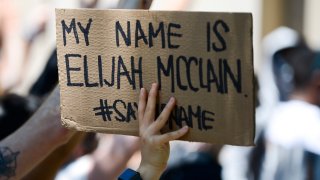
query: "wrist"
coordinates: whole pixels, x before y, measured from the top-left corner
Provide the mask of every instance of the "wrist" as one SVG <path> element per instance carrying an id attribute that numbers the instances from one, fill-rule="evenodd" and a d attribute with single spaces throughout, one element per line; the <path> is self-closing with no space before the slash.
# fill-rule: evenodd
<path id="1" fill-rule="evenodd" d="M 145 180 L 159 180 L 161 175 L 163 172 L 165 168 L 164 166 L 164 168 L 158 167 L 153 166 L 153 165 L 141 163 L 138 169 L 137 168 L 137 172 L 139 172 L 142 179 Z"/>

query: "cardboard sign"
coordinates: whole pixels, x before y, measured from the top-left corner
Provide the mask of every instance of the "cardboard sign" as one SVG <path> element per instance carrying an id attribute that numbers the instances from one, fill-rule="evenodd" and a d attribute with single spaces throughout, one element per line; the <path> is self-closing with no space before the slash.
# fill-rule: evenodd
<path id="1" fill-rule="evenodd" d="M 188 124 L 190 131 L 182 140 L 206 142 L 217 144 L 253 145 L 254 133 L 253 66 L 252 29 L 252 16 L 248 13 L 173 12 L 136 10 L 76 10 L 56 9 L 56 29 L 62 117 L 63 124 L 67 127 L 82 131 L 88 131 L 132 135 L 138 136 L 138 121 L 137 116 L 139 91 L 142 86 L 149 90 L 152 83 L 157 82 L 161 85 L 157 111 L 161 112 L 169 98 L 173 95 L 177 100 L 177 105 L 163 131 L 171 131 Z"/>

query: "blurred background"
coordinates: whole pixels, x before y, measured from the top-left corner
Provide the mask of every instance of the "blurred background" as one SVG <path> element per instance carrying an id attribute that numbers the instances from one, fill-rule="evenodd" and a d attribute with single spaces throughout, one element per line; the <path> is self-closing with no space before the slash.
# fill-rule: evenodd
<path id="1" fill-rule="evenodd" d="M 219 0 L 154 0 L 151 9 L 156 10 L 176 10 L 199 11 L 238 12 L 249 12 L 253 13 L 254 27 L 254 41 L 255 69 L 257 74 L 262 67 L 261 48 L 261 44 L 263 37 L 278 27 L 283 26 L 289 27 L 304 35 L 309 45 L 315 49 L 320 48 L 320 37 L 318 33 L 320 30 L 320 25 L 317 21 L 320 13 L 317 8 L 320 2 L 316 0 L 240 0 L 227 0 L 223 1 Z M 45 62 L 37 59 L 44 59 L 55 46 L 55 35 L 54 8 L 80 8 L 84 3 L 81 5 L 80 0 L 71 0 L 63 2 L 58 0 L 31 0 L 29 1 L 11 0 L 9 4 L 14 7 L 13 11 L 8 9 L 7 5 L 5 0 L 1 0 L 1 11 L 11 11 L 12 17 L 7 17 L 12 19 L 17 22 L 12 22 L 12 26 L 16 26 L 15 31 L 20 33 L 15 36 L 28 36 L 25 34 L 32 33 L 35 29 L 43 28 L 41 33 L 37 37 L 33 37 L 33 42 L 27 57 L 24 59 L 30 59 L 37 67 L 41 68 Z M 101 9 L 112 8 L 116 8 L 119 0 L 99 0 L 95 8 Z M 27 82 L 22 84 L 16 91 L 20 94 L 25 94 L 28 88 Z M 30 72 L 34 72 L 26 77 L 35 80 L 38 74 L 34 71 Z M 90 0 L 82 0 L 90 4 Z M 29 69 L 29 65 L 25 68 Z"/>
<path id="2" fill-rule="evenodd" d="M 319 50 L 320 46 L 320 22 L 319 0 L 153 0 L 150 9 L 157 10 L 207 11 L 220 12 L 251 12 L 253 16 L 253 26 L 255 83 L 257 92 L 256 113 L 256 147 L 217 146 L 201 143 L 173 142 L 168 169 L 164 175 L 164 179 L 200 179 L 196 175 L 199 171 L 204 173 L 201 179 L 277 179 L 320 179 L 320 163 L 319 159 L 320 149 L 320 80 L 319 76 L 320 62 Z M 66 1 L 56 0 L 0 0 L 0 123 L 2 138 L 13 132 L 25 122 L 39 106 L 43 100 L 57 82 L 55 31 L 55 8 L 94 8 L 98 9 L 121 8 L 141 8 L 141 0 L 70 0 Z M 108 166 L 104 162 L 112 162 L 118 156 L 108 157 L 114 148 L 124 144 L 131 148 L 124 153 L 126 158 L 120 162 L 125 166 L 136 168 L 139 163 L 139 150 L 136 140 L 121 136 L 88 134 L 74 150 L 70 150 L 72 155 L 63 165 L 56 168 L 59 173 L 56 179 L 98 179 L 104 176 L 95 176 L 91 174 L 104 174 L 105 178 L 108 171 L 115 172 L 109 179 L 116 177 L 119 167 Z M 70 166 L 78 160 L 77 165 Z M 16 117 L 17 111 L 21 115 Z"/>

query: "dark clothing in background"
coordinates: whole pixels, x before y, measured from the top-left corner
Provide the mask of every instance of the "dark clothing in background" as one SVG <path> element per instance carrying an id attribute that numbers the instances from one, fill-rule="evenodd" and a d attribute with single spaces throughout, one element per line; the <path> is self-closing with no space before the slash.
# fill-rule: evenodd
<path id="1" fill-rule="evenodd" d="M 181 160 L 181 162 L 174 166 L 168 168 L 162 175 L 160 179 L 161 180 L 216 180 L 220 180 L 221 178 L 221 174 L 222 168 L 218 163 L 212 156 L 212 155 L 202 152 L 194 152 L 196 153 L 191 153 L 188 157 Z"/>
<path id="2" fill-rule="evenodd" d="M 44 96 L 48 94 L 53 90 L 56 85 L 58 81 L 57 55 L 56 49 L 54 50 L 49 59 L 44 70 L 38 79 L 32 87 L 30 91 L 30 95 L 26 97 L 18 96 L 20 95 L 10 94 L 6 95 L 0 98 L 0 125 L 1 129 L 0 134 L 0 141 L 9 135 L 14 132 L 26 122 L 38 108 L 40 105 Z"/>
<path id="3" fill-rule="evenodd" d="M 58 76 L 57 57 L 57 53 L 56 49 L 55 49 L 49 58 L 49 59 L 44 70 L 38 79 L 32 87 L 30 91 L 30 94 L 35 96 L 42 97 L 52 91 L 58 82 Z"/>

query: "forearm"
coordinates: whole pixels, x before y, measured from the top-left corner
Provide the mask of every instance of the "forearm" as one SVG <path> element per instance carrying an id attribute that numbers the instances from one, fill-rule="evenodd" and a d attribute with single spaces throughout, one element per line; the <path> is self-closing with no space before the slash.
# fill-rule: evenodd
<path id="1" fill-rule="evenodd" d="M 11 177 L 19 179 L 22 177 L 32 169 L 42 160 L 54 149 L 58 146 L 56 144 L 50 143 L 50 139 L 47 141 L 38 139 L 37 134 L 31 134 L 33 135 L 24 136 L 16 139 L 15 136 L 8 137 L 7 139 L 0 143 L 0 150 L 1 156 L 5 156 L 11 160 L 9 161 L 2 161 L 0 165 L 6 168 L 6 172 L 7 171 L 13 172 L 9 174 L 4 171 L 0 172 L 0 177 Z M 34 141 L 30 144 L 29 141 Z"/>
<path id="2" fill-rule="evenodd" d="M 67 161 L 75 147 L 84 139 L 85 133 L 80 132 L 76 132 L 72 137 L 67 143 L 61 146 L 56 149 L 42 161 L 29 173 L 23 178 L 24 180 L 45 179 L 54 179 L 58 171 L 65 162 Z"/>
<path id="3" fill-rule="evenodd" d="M 59 96 L 59 90 L 56 88 L 49 98 L 31 118 L 21 128 L 0 142 L 0 146 L 1 150 L 0 155 L 0 179 L 4 177 L 8 178 L 11 177 L 19 179 L 25 175 L 31 170 L 56 148 L 69 140 L 73 133 L 63 128 L 60 123 Z"/>
<path id="4" fill-rule="evenodd" d="M 5 139 L 0 143 L 0 147 L 2 151 L 0 156 L 7 156 L 13 160 L 10 162 L 1 162 L 0 166 L 8 167 L 11 172 L 15 172 L 14 178 L 19 179 L 29 172 L 31 170 L 40 162 L 52 152 L 52 151 L 65 142 L 64 132 L 53 132 L 46 124 L 40 123 L 36 126 L 34 126 L 30 123 L 24 126 L 16 132 Z M 7 154 L 9 152 L 2 152 L 5 150 L 4 148 L 10 149 L 11 153 Z M 1 171 L 0 177 L 9 175 Z M 13 167 L 11 163 L 17 164 Z"/>

